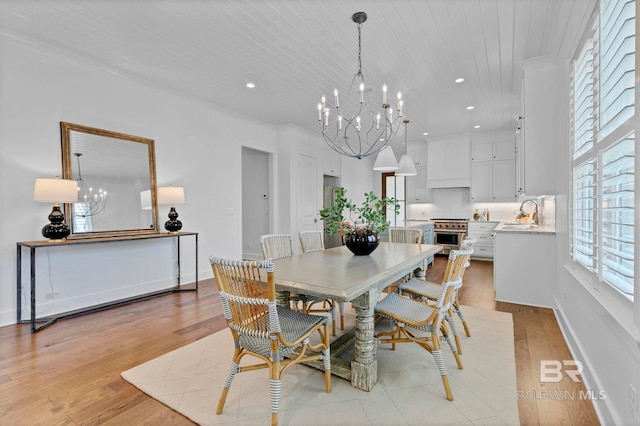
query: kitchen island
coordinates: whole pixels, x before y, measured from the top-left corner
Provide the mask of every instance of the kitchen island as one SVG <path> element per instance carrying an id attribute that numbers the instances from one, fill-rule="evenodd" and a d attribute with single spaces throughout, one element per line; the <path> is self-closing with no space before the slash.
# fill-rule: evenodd
<path id="1" fill-rule="evenodd" d="M 494 288 L 496 301 L 552 308 L 556 305 L 552 297 L 555 278 L 555 260 L 556 256 L 555 237 L 555 228 L 551 226 L 540 226 L 524 224 L 518 224 L 514 222 L 500 222 L 495 229 Z"/>

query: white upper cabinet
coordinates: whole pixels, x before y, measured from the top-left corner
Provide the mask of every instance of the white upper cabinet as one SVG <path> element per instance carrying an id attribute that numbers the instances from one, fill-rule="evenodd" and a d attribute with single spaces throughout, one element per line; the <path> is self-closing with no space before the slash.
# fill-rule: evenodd
<path id="1" fill-rule="evenodd" d="M 412 143 L 407 146 L 407 152 L 411 157 L 414 163 L 415 167 L 427 167 L 427 144 L 424 142 L 419 142 L 417 143 Z M 397 156 L 400 157 L 399 153 Z"/>
<path id="2" fill-rule="evenodd" d="M 424 202 L 429 202 L 429 191 L 427 188 L 427 167 L 420 166 L 416 167 L 417 176 L 406 176 L 406 199 L 407 203 Z"/>
<path id="3" fill-rule="evenodd" d="M 517 200 L 516 175 L 516 154 L 515 137 L 511 135 L 505 135 L 492 138 L 486 138 L 474 141 L 471 145 L 471 202 L 490 201 L 513 201 Z"/>
<path id="4" fill-rule="evenodd" d="M 555 123 L 560 113 L 557 109 L 557 102 L 555 65 L 549 58 L 541 57 L 528 60 L 520 63 L 524 71 L 523 90 L 523 116 L 521 133 L 519 137 L 520 146 L 518 152 L 521 157 L 519 163 L 519 173 L 521 177 L 519 184 L 522 188 L 521 192 L 528 196 L 551 195 L 556 194 L 556 167 L 552 167 L 556 157 L 557 143 L 557 137 L 555 133 Z"/>
<path id="5" fill-rule="evenodd" d="M 475 162 L 487 161 L 491 161 L 493 158 L 493 152 L 492 147 L 493 143 L 492 140 L 483 140 L 472 143 L 471 148 L 471 160 Z"/>

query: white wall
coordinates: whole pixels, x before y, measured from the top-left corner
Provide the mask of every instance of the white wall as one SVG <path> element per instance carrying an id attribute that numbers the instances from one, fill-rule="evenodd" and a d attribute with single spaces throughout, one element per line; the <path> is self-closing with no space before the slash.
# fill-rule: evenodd
<path id="1" fill-rule="evenodd" d="M 43 240 L 39 230 L 45 225 L 52 205 L 32 201 L 34 178 L 61 175 L 61 151 L 59 123 L 65 121 L 154 139 L 158 186 L 171 184 L 185 187 L 186 203 L 178 208 L 184 231 L 199 232 L 199 279 L 212 277 L 208 259 L 210 255 L 237 258 L 241 257 L 241 147 L 245 146 L 273 154 L 272 207 L 274 232 L 297 232 L 291 228 L 291 206 L 295 206 L 295 192 L 291 192 L 290 150 L 311 152 L 321 158 L 322 138 L 291 125 L 278 129 L 136 78 L 119 74 L 90 61 L 67 53 L 0 35 L 0 198 L 7 214 L 0 224 L 0 325 L 14 323 L 16 307 L 16 241 Z M 54 313 L 175 285 L 175 242 L 171 239 L 154 242 L 145 241 L 43 249 L 38 251 L 37 293 L 38 313 Z M 195 255 L 191 239 L 183 239 L 182 283 L 192 282 L 195 277 Z M 353 179 L 371 189 L 371 171 L 363 169 L 362 164 L 341 181 L 346 185 Z M 23 263 L 23 288 L 28 289 L 28 262 Z M 164 224 L 169 209 L 160 208 L 159 221 Z M 60 293 L 48 301 L 46 293 Z M 23 292 L 23 307 L 29 296 Z M 320 173 L 318 179 L 320 189 L 323 181 Z"/>
<path id="2" fill-rule="evenodd" d="M 16 296 L 15 241 L 42 240 L 40 229 L 45 224 L 52 205 L 32 201 L 34 178 L 61 175 L 61 152 L 59 122 L 66 121 L 155 139 L 157 177 L 159 186 L 171 184 L 185 187 L 186 203 L 178 208 L 184 231 L 200 232 L 199 269 L 201 279 L 211 276 L 208 255 L 235 257 L 241 256 L 240 235 L 240 203 L 241 145 L 248 145 L 270 152 L 275 152 L 276 132 L 273 127 L 236 115 L 154 85 L 118 74 L 63 52 L 50 50 L 7 38 L 0 38 L 0 198 L 7 214 L 0 224 L 0 325 L 15 322 Z M 160 242 L 141 242 L 44 249 L 38 251 L 38 301 L 48 313 L 174 285 L 174 243 L 164 240 Z M 185 239 L 185 257 L 183 261 L 183 282 L 194 281 L 194 255 L 191 242 Z M 44 305 L 46 292 L 60 292 L 52 302 Z M 160 209 L 160 223 L 165 222 L 167 211 Z M 28 273 L 24 285 L 28 289 Z"/>
<path id="3" fill-rule="evenodd" d="M 568 230 L 570 177 L 569 138 L 569 60 L 560 60 L 554 68 L 555 88 L 551 101 L 557 106 L 555 120 L 552 124 L 554 131 L 552 141 L 555 148 L 543 161 L 555 165 L 556 197 L 556 249 L 555 282 L 552 287 L 556 316 L 575 359 L 583 362 L 585 368 L 581 377 L 587 389 L 606 392 L 607 398 L 593 401 L 602 424 L 638 424 L 640 419 L 633 417 L 629 409 L 629 385 L 640 391 L 640 331 L 634 323 L 633 312 L 621 309 L 615 304 L 608 301 L 605 296 L 594 291 L 580 281 L 571 265 Z M 541 80 L 538 87 L 531 87 L 535 91 L 548 91 L 549 87 Z M 526 144 L 530 141 L 527 135 Z"/>

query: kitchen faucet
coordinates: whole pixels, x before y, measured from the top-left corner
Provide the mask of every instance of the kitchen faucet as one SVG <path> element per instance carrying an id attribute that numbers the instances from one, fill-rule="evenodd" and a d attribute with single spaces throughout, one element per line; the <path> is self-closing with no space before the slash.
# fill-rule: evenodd
<path id="1" fill-rule="evenodd" d="M 523 207 L 526 203 L 530 202 L 534 204 L 534 209 L 532 215 L 532 219 L 537 226 L 539 224 L 538 217 L 538 205 L 536 201 L 531 199 L 522 202 L 520 206 L 520 212 L 523 212 Z"/>

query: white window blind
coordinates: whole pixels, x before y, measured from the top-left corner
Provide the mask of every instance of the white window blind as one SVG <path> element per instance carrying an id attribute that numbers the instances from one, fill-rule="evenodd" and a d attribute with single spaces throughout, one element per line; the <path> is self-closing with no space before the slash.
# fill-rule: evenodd
<path id="1" fill-rule="evenodd" d="M 602 278 L 607 282 L 626 294 L 633 295 L 634 259 L 634 176 L 635 160 L 634 156 L 635 136 L 631 135 L 602 152 L 602 195 L 601 200 L 602 222 Z"/>
<path id="2" fill-rule="evenodd" d="M 573 187 L 573 255 L 575 260 L 591 270 L 595 270 L 597 263 L 597 257 L 596 244 L 597 240 L 596 227 L 596 192 L 595 169 L 594 162 L 589 162 L 574 168 Z"/>
<path id="3" fill-rule="evenodd" d="M 594 36 L 586 42 L 574 62 L 571 78 L 571 114 L 572 202 L 570 212 L 570 241 L 573 260 L 582 265 L 595 275 L 594 283 L 605 283 L 632 299 L 634 294 L 634 242 L 635 158 L 635 133 L 634 129 L 635 99 L 635 0 L 602 0 L 592 31 Z"/>
<path id="4" fill-rule="evenodd" d="M 588 41 L 582 53 L 576 62 L 572 87 L 573 96 L 572 99 L 574 104 L 571 110 L 574 112 L 573 121 L 574 130 L 573 134 L 574 158 L 578 157 L 593 147 L 594 132 L 593 129 L 593 63 L 593 49 L 592 42 Z"/>
<path id="5" fill-rule="evenodd" d="M 635 96 L 635 0 L 606 0 L 602 2 L 599 33 L 599 59 L 596 63 L 598 71 L 600 85 L 599 92 L 599 118 L 600 138 L 604 138 L 634 115 Z"/>

